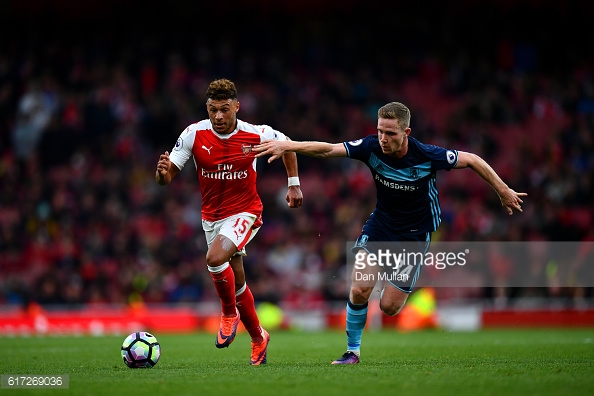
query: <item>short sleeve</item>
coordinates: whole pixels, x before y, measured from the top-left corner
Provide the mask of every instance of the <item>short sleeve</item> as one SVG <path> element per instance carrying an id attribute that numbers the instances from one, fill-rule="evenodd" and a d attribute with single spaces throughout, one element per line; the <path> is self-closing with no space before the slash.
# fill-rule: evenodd
<path id="1" fill-rule="evenodd" d="M 267 125 L 262 125 L 258 127 L 261 128 L 262 133 L 261 134 L 261 141 L 270 140 L 276 140 L 283 141 L 288 140 L 286 136 L 282 132 L 278 131 Z"/>
<path id="2" fill-rule="evenodd" d="M 347 156 L 350 158 L 365 161 L 369 159 L 370 154 L 373 150 L 374 141 L 376 144 L 377 142 L 372 138 L 376 135 L 371 135 L 364 138 L 346 142 L 343 143 L 347 152 Z"/>
<path id="3" fill-rule="evenodd" d="M 195 132 L 192 128 L 188 127 L 181 133 L 174 146 L 170 154 L 170 160 L 179 170 L 183 169 L 184 165 L 192 155 L 192 150 L 195 136 Z"/>
<path id="4" fill-rule="evenodd" d="M 433 170 L 449 170 L 453 168 L 457 165 L 458 161 L 458 150 L 448 149 L 433 145 L 423 144 L 424 151 L 431 161 Z"/>

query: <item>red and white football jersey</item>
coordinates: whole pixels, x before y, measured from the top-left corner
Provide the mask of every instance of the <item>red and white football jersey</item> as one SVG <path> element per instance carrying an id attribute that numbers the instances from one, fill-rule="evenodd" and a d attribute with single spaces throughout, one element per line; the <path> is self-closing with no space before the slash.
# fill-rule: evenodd
<path id="1" fill-rule="evenodd" d="M 236 129 L 228 135 L 222 135 L 213 131 L 211 122 L 207 119 L 191 125 L 182 132 L 170 154 L 170 160 L 181 170 L 189 158 L 193 156 L 202 195 L 202 219 L 209 221 L 217 221 L 244 212 L 256 215 L 260 223 L 263 206 L 256 188 L 256 159 L 252 147 L 266 140 L 288 140 L 284 134 L 265 125 L 254 125 L 238 120 Z"/>

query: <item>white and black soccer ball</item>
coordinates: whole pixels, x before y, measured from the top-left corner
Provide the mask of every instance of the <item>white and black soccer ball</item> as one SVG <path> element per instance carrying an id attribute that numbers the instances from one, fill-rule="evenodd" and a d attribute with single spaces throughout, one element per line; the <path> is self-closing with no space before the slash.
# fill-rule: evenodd
<path id="1" fill-rule="evenodd" d="M 156 338 L 151 333 L 145 332 L 136 332 L 129 335 L 124 341 L 121 348 L 121 352 L 124 363 L 131 368 L 150 368 L 156 365 L 159 360 L 161 353 L 160 345 Z"/>

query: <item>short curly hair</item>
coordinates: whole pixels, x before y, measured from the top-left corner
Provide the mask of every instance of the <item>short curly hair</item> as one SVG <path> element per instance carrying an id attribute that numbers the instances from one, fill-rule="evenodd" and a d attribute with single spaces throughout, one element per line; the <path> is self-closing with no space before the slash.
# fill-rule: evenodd
<path id="1" fill-rule="evenodd" d="M 233 99 L 237 99 L 237 90 L 234 83 L 227 79 L 219 79 L 211 82 L 208 87 L 206 91 L 206 99 L 219 100 Z"/>

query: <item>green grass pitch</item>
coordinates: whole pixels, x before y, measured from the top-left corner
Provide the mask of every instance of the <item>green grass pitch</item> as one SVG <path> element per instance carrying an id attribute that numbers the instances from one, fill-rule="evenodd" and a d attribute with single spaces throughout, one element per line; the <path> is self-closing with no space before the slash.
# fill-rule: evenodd
<path id="1" fill-rule="evenodd" d="M 152 369 L 129 369 L 122 362 L 119 349 L 125 336 L 85 337 L 58 337 L 0 338 L 0 374 L 69 374 L 70 389 L 40 390 L 0 389 L 0 394 L 121 395 L 399 395 L 594 395 L 594 330 L 493 330 L 465 333 L 457 333 L 440 330 L 406 333 L 387 331 L 364 333 L 361 364 L 350 366 L 333 366 L 329 363 L 345 351 L 345 335 L 340 331 L 308 332 L 272 331 L 267 366 L 255 367 L 249 366 L 250 340 L 246 333 L 240 334 L 229 348 L 220 350 L 214 348 L 215 336 L 210 334 L 175 335 L 155 334 L 162 347 L 161 361 Z"/>

